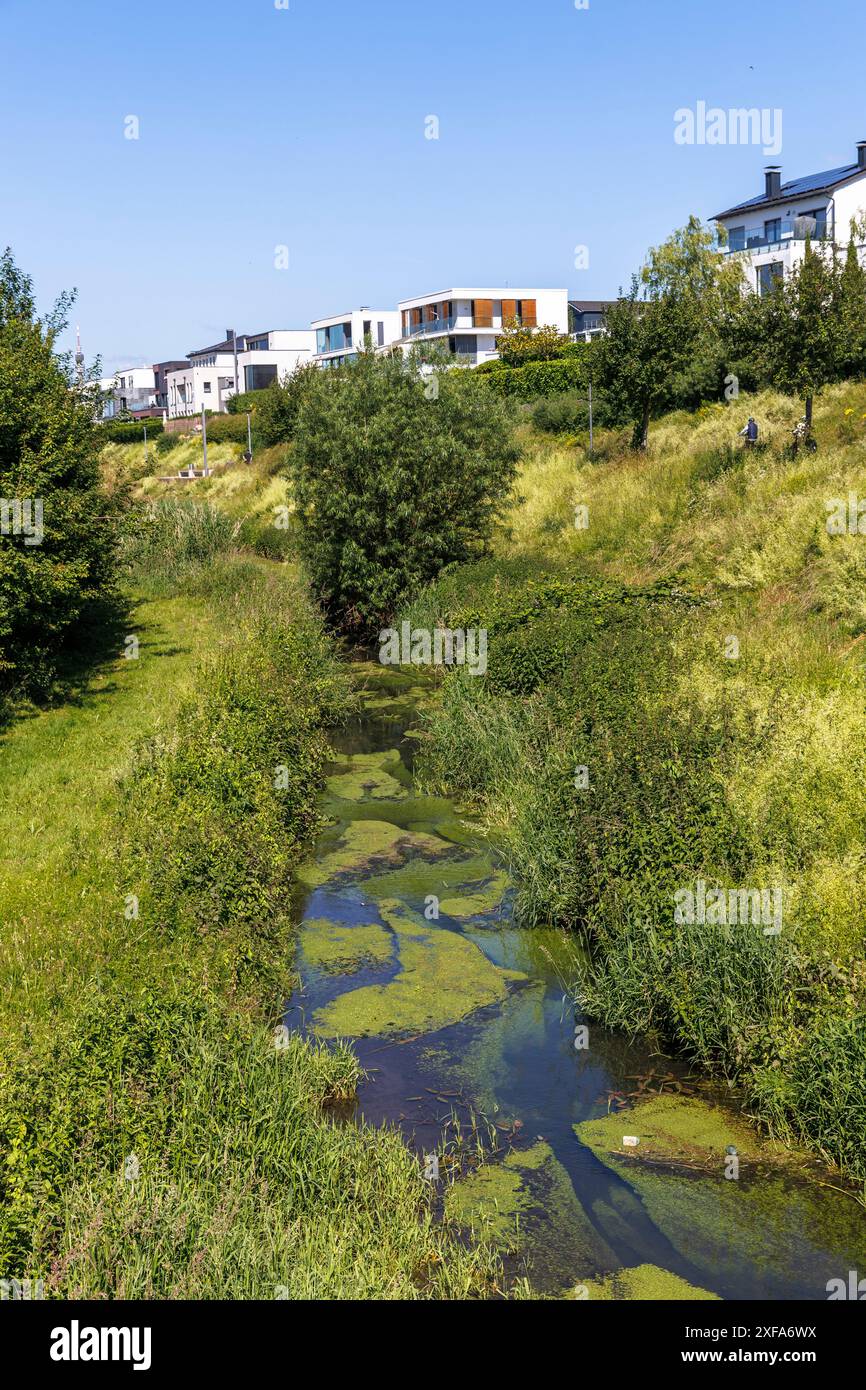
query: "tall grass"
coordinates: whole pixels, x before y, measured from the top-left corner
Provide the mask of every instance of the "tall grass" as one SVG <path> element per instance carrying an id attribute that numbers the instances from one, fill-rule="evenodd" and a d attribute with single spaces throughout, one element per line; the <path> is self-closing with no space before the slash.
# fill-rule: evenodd
<path id="1" fill-rule="evenodd" d="M 861 1176 L 866 1175 L 866 1131 L 851 1088 L 817 1079 L 810 1059 L 820 1055 L 826 1078 L 847 1076 L 866 1090 L 866 986 L 860 886 L 866 869 L 866 709 L 864 671 L 866 537 L 827 534 L 829 499 L 866 492 L 866 385 L 852 384 L 827 390 L 815 410 L 820 452 L 791 460 L 782 447 L 800 406 L 774 393 L 665 418 L 653 427 L 648 457 L 635 457 L 616 434 L 601 434 L 596 457 L 527 432 L 518 495 L 492 561 L 448 574 L 405 614 L 417 624 L 486 624 L 491 630 L 487 677 L 448 676 L 422 745 L 422 768 L 430 785 L 472 795 L 490 826 L 501 828 L 520 887 L 518 903 L 526 921 L 558 921 L 587 934 L 595 946 L 591 973 L 577 985 L 588 1009 L 616 1027 L 654 1029 L 705 1066 L 739 1080 L 754 1111 L 777 1130 L 810 1143 Z M 673 893 L 700 878 L 720 887 L 780 887 L 784 896 L 783 936 L 675 925 Z M 760 420 L 767 447 L 746 454 L 735 431 L 750 412 Z M 576 504 L 589 506 L 589 527 L 574 527 Z M 588 787 L 574 785 L 578 766 L 589 771 Z M 591 596 L 588 607 L 572 584 L 578 577 Z"/>

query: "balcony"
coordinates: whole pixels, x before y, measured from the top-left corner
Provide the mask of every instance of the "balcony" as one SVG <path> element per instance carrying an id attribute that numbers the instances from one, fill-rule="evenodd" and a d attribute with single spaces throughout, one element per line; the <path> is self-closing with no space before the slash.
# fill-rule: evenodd
<path id="1" fill-rule="evenodd" d="M 408 324 L 403 327 L 402 338 L 414 338 L 439 334 L 461 332 L 473 330 L 503 331 L 502 321 L 489 315 L 470 315 L 466 314 Z M 525 315 L 517 321 L 522 328 L 537 328 L 537 317 Z"/>
<path id="2" fill-rule="evenodd" d="M 730 228 L 728 234 L 728 240 L 724 249 L 730 253 L 740 253 L 779 247 L 794 241 L 804 241 L 807 237 L 815 241 L 832 241 L 834 234 L 832 220 L 805 216 L 795 218 L 770 220 L 757 226 Z"/>

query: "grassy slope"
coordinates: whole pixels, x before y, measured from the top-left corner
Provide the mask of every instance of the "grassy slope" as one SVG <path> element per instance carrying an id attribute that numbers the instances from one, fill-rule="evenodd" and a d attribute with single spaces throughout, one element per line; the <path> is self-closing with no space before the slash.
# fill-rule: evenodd
<path id="1" fill-rule="evenodd" d="M 170 588 L 168 567 L 134 609 L 141 656 L 103 669 L 72 704 L 23 717 L 6 732 L 0 747 L 3 933 L 0 939 L 2 1066 L 0 1073 L 0 1274 L 43 1278 L 54 1295 L 90 1297 L 366 1297 L 468 1296 L 486 1291 L 492 1270 L 487 1257 L 458 1250 L 431 1218 L 419 1167 L 397 1135 L 329 1122 L 326 1107 L 352 1095 L 358 1072 L 351 1052 L 297 1043 L 277 1048 L 270 1030 L 291 983 L 292 930 L 287 908 L 292 871 L 315 819 L 315 800 L 326 746 L 320 729 L 345 699 L 345 684 L 295 578 L 284 568 L 228 552 L 174 574 L 175 596 L 153 598 Z M 288 792 L 274 792 L 273 766 L 285 757 L 291 770 Z M 140 898 L 138 917 L 124 910 L 131 888 Z"/>
<path id="2" fill-rule="evenodd" d="M 584 996 L 613 1024 L 659 1027 L 702 1060 L 746 1081 L 754 1108 L 778 1128 L 809 1139 L 855 1172 L 866 1174 L 864 959 L 862 930 L 863 827 L 866 822 L 866 703 L 864 699 L 866 536 L 828 536 L 826 502 L 852 491 L 866 496 L 866 386 L 829 389 L 816 406 L 820 453 L 786 461 L 780 451 L 799 412 L 797 403 L 769 394 L 666 418 L 653 426 L 648 458 L 632 457 L 613 434 L 601 438 L 598 460 L 528 431 L 520 499 L 493 561 L 446 577 L 412 607 L 412 620 L 513 622 L 539 572 L 623 587 L 669 581 L 703 600 L 684 620 L 658 621 L 656 604 L 637 605 L 637 617 L 611 627 L 609 600 L 599 600 L 597 629 L 560 616 L 569 607 L 531 597 L 538 619 L 520 617 L 523 659 L 567 638 L 572 644 L 566 678 L 541 683 L 530 698 L 516 694 L 514 647 L 493 636 L 488 682 L 450 680 L 428 750 L 429 779 L 475 794 L 491 822 L 506 831 L 527 917 L 590 924 L 605 961 Z M 702 875 L 721 886 L 785 886 L 785 943 L 772 961 L 749 936 L 721 949 L 718 935 L 674 937 L 670 931 L 672 890 Z M 757 417 L 772 447 L 750 456 L 730 445 L 749 412 Z M 593 790 L 582 802 L 572 791 L 574 767 L 593 762 Z M 574 506 L 589 505 L 589 528 L 574 529 Z M 725 659 L 726 639 L 739 640 L 739 658 Z"/>

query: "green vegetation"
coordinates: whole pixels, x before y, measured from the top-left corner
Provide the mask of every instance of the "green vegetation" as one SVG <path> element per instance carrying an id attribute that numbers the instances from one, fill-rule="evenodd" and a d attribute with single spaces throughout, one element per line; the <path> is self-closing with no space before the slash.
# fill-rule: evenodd
<path id="1" fill-rule="evenodd" d="M 316 596 L 331 620 L 350 630 L 373 631 L 392 615 L 396 604 L 409 591 L 435 577 L 444 566 L 482 552 L 510 490 L 517 456 L 505 405 L 490 397 L 480 377 L 458 370 L 424 376 L 416 363 L 362 352 L 356 361 L 335 372 L 310 371 L 302 393 L 288 465 L 299 524 L 299 546 Z"/>
<path id="2" fill-rule="evenodd" d="M 48 696 L 56 689 L 73 638 L 83 639 L 85 625 L 109 624 L 114 579 L 118 512 L 101 488 L 96 433 L 92 422 L 96 404 L 96 388 L 83 387 L 71 392 L 64 362 L 53 349 L 73 297 L 65 295 L 45 321 L 37 318 L 32 281 L 16 267 L 8 249 L 0 259 L 0 702 L 9 691 L 19 696 Z"/>
<path id="3" fill-rule="evenodd" d="M 829 501 L 862 490 L 866 447 L 866 387 L 828 385 L 815 408 L 821 453 L 788 461 L 782 450 L 797 404 L 773 392 L 660 420 L 646 454 L 634 454 L 619 435 L 602 434 L 595 462 L 526 431 L 519 495 L 491 558 L 446 574 L 403 614 L 415 625 L 487 626 L 489 639 L 487 676 L 446 675 L 440 704 L 428 707 L 420 764 L 428 789 L 471 800 L 506 847 L 523 922 L 565 925 L 583 934 L 592 946 L 591 965 L 575 987 L 585 1010 L 614 1027 L 663 1035 L 704 1068 L 739 1082 L 750 1108 L 778 1134 L 810 1145 L 854 1175 L 866 1178 L 866 988 L 860 904 L 866 817 L 864 666 L 866 552 L 859 534 L 830 535 L 826 528 Z M 780 890 L 782 935 L 765 935 L 762 921 L 703 925 L 675 921 L 675 894 L 702 879 L 709 887 Z M 731 445 L 748 410 L 763 422 L 769 447 L 753 453 Z M 574 525 L 577 505 L 587 507 L 588 526 Z"/>
<path id="4" fill-rule="evenodd" d="M 295 1298 L 472 1297 L 493 1288 L 497 1269 L 490 1254 L 457 1246 L 433 1219 L 420 1167 L 396 1133 L 331 1122 L 329 1108 L 354 1094 L 358 1063 L 342 1045 L 325 1048 L 271 1031 L 292 984 L 293 933 L 288 904 L 293 872 L 318 821 L 316 799 L 328 750 L 323 728 L 347 706 L 347 683 L 293 574 L 235 552 L 232 523 L 167 507 L 154 530 L 130 537 L 126 560 L 138 596 L 131 628 L 141 642 L 136 660 L 117 660 L 95 676 L 76 702 L 13 725 L 3 743 L 0 978 L 3 1044 L 0 1083 L 0 1274 L 43 1279 L 51 1297 Z"/>

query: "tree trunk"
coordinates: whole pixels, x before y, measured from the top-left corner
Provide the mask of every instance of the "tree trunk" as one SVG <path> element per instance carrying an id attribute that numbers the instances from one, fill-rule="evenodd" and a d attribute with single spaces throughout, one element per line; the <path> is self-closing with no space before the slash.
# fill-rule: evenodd
<path id="1" fill-rule="evenodd" d="M 813 395 L 809 394 L 806 398 L 805 403 L 805 418 L 807 429 L 811 429 L 813 413 Z"/>
<path id="2" fill-rule="evenodd" d="M 647 450 L 648 440 L 648 433 L 650 418 L 650 405 L 648 402 L 644 405 L 641 420 L 635 423 L 632 444 L 633 449 L 643 451 Z"/>

